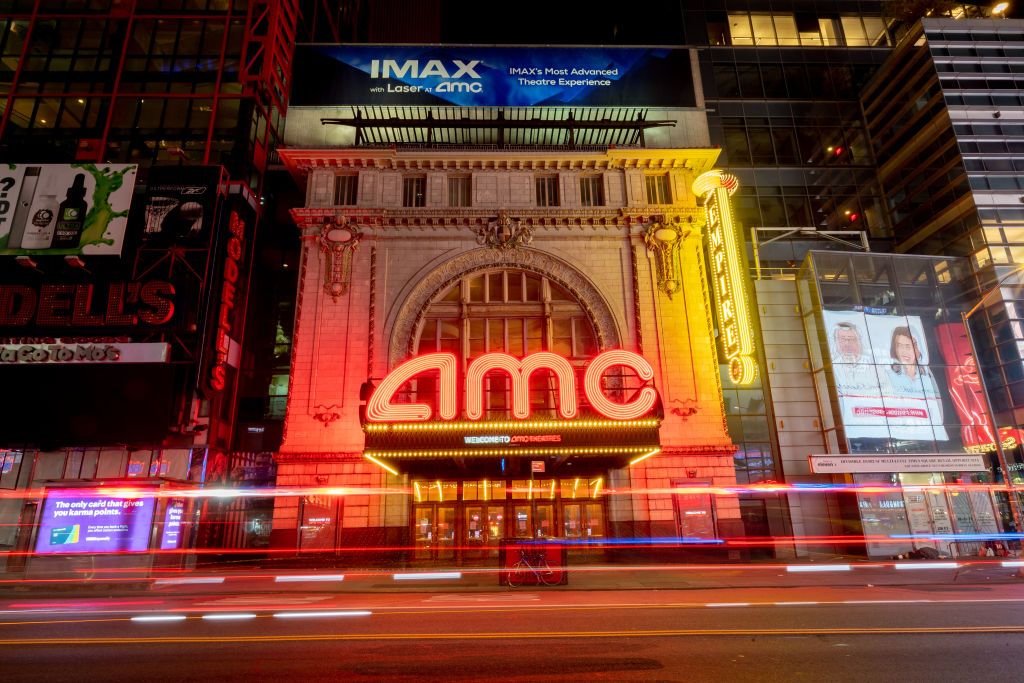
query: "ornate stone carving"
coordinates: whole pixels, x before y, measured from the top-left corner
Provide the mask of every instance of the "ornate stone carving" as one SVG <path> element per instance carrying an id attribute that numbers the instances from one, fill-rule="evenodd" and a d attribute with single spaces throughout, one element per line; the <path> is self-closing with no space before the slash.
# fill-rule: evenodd
<path id="1" fill-rule="evenodd" d="M 530 244 L 533 239 L 533 233 L 531 228 L 517 219 L 512 218 L 503 210 L 499 210 L 497 217 L 489 221 L 484 225 L 474 230 L 477 236 L 476 240 L 479 245 L 502 251 L 524 247 Z"/>
<path id="2" fill-rule="evenodd" d="M 681 289 L 681 282 L 679 268 L 679 255 L 682 242 L 693 230 L 692 221 L 682 222 L 677 215 L 671 222 L 653 222 L 643 231 L 644 239 L 649 251 L 654 253 L 658 288 L 670 298 Z"/>
<path id="3" fill-rule="evenodd" d="M 329 405 L 319 404 L 314 407 L 314 411 L 313 418 L 322 423 L 325 428 L 329 426 L 341 417 L 340 413 L 336 410 L 340 410 L 340 406 L 336 404 Z"/>
<path id="4" fill-rule="evenodd" d="M 329 218 L 324 222 L 320 232 L 319 239 L 320 249 L 326 256 L 326 261 L 324 269 L 324 288 L 334 301 L 347 293 L 350 285 L 352 256 L 363 234 L 353 223 L 338 224 Z"/>
<path id="5" fill-rule="evenodd" d="M 545 276 L 572 293 L 594 323 L 598 344 L 601 350 L 621 346 L 622 340 L 613 312 L 598 289 L 580 272 L 565 262 L 549 254 L 528 248 L 503 250 L 477 249 L 461 254 L 445 262 L 423 277 L 411 290 L 395 316 L 388 355 L 389 367 L 393 367 L 414 352 L 415 335 L 427 306 L 457 280 L 467 274 L 480 270 L 498 267 L 519 268 Z"/>

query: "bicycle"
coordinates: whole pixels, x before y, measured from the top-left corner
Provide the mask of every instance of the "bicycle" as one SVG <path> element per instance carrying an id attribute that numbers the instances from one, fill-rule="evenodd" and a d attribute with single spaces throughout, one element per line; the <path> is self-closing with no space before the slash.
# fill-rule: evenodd
<path id="1" fill-rule="evenodd" d="M 561 582 L 560 573 L 550 567 L 543 551 L 530 551 L 524 548 L 519 548 L 520 558 L 508 572 L 507 581 L 509 587 L 516 587 L 524 584 L 524 579 L 531 572 L 536 577 L 538 584 L 550 586 L 557 585 Z"/>

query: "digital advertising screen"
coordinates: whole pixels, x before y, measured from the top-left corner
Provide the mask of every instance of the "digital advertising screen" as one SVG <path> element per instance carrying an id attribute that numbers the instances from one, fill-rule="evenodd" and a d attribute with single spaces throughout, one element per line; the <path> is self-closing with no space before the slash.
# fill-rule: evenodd
<path id="1" fill-rule="evenodd" d="M 102 553 L 119 552 L 144 552 L 148 549 L 155 504 L 154 497 L 129 498 L 99 495 L 95 490 L 69 489 L 53 489 L 48 491 L 39 522 L 36 552 L 42 554 Z"/>
<path id="2" fill-rule="evenodd" d="M 184 500 L 180 499 L 175 499 L 168 502 L 165 512 L 160 544 L 160 550 L 176 549 L 180 547 L 182 539 L 182 529 L 185 506 Z"/>
<path id="3" fill-rule="evenodd" d="M 688 49 L 620 47 L 514 47 L 411 45 L 298 45 L 295 52 L 291 106 L 414 105 L 499 106 L 631 106 L 693 107 L 697 104 Z"/>
<path id="4" fill-rule="evenodd" d="M 966 331 L 960 322 L 937 322 L 925 316 L 877 314 L 861 310 L 825 310 L 823 316 L 840 416 L 852 452 L 894 451 L 955 453 L 980 448 L 994 441 Z"/>

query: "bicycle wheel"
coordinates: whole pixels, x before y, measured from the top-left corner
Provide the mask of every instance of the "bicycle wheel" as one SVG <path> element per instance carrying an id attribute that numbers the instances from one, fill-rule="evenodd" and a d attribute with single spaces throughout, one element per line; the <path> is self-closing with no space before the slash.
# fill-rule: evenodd
<path id="1" fill-rule="evenodd" d="M 509 587 L 517 587 L 523 584 L 523 578 L 526 570 L 529 570 L 528 565 L 524 567 L 524 562 L 519 561 L 507 572 L 507 582 Z"/>
<path id="2" fill-rule="evenodd" d="M 559 585 L 561 577 L 558 572 L 550 568 L 550 567 L 545 560 L 542 564 L 534 569 L 541 583 L 548 586 Z"/>

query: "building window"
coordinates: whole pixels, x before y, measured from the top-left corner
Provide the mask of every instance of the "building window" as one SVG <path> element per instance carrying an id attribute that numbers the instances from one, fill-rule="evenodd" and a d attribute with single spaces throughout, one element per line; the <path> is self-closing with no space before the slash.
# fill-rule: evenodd
<path id="1" fill-rule="evenodd" d="M 666 173 L 659 175 L 649 175 L 645 177 L 647 204 L 671 204 L 672 202 L 669 186 L 669 177 Z"/>
<path id="2" fill-rule="evenodd" d="M 440 351 L 454 352 L 465 366 L 472 359 L 491 352 L 503 352 L 519 358 L 540 351 L 551 351 L 568 359 L 582 371 L 585 361 L 598 353 L 597 339 L 591 320 L 574 296 L 556 283 L 536 274 L 519 270 L 487 270 L 468 274 L 441 295 L 427 308 L 416 348 L 418 354 Z M 511 387 L 507 377 L 495 372 L 487 376 L 485 387 L 486 419 L 510 419 Z M 556 417 L 557 383 L 552 376 L 539 372 L 530 379 L 530 401 L 532 414 L 537 417 Z M 435 380 L 420 378 L 410 390 L 416 394 L 415 400 L 430 403 L 437 400 Z M 616 381 L 624 386 L 630 382 L 628 377 Z"/>
<path id="3" fill-rule="evenodd" d="M 448 188 L 449 206 L 456 207 L 467 207 L 471 206 L 471 178 L 467 176 L 448 177 Z"/>
<path id="4" fill-rule="evenodd" d="M 403 178 L 403 207 L 421 207 L 425 206 L 425 201 L 426 179 L 423 175 Z"/>
<path id="5" fill-rule="evenodd" d="M 605 202 L 603 188 L 603 176 L 585 176 L 580 178 L 580 193 L 582 206 L 604 206 Z"/>
<path id="6" fill-rule="evenodd" d="M 536 196 L 536 204 L 540 207 L 556 207 L 560 205 L 558 176 L 543 176 L 535 178 Z"/>
<path id="7" fill-rule="evenodd" d="M 840 20 L 845 38 L 845 45 L 850 46 L 883 46 L 888 44 L 887 36 L 884 23 L 880 17 L 842 16 Z"/>
<path id="8" fill-rule="evenodd" d="M 732 13 L 727 16 L 731 45 L 836 46 L 843 44 L 838 33 L 838 22 L 831 18 L 820 18 L 811 13 L 799 12 L 795 14 L 783 13 L 764 14 Z M 843 17 L 842 22 L 845 31 L 848 21 L 851 28 L 846 33 L 846 45 L 886 45 L 884 26 L 880 17 Z"/>
<path id="9" fill-rule="evenodd" d="M 335 186 L 335 199 L 334 204 L 338 206 L 352 206 L 356 204 L 357 197 L 358 175 L 340 175 L 336 177 Z"/>

